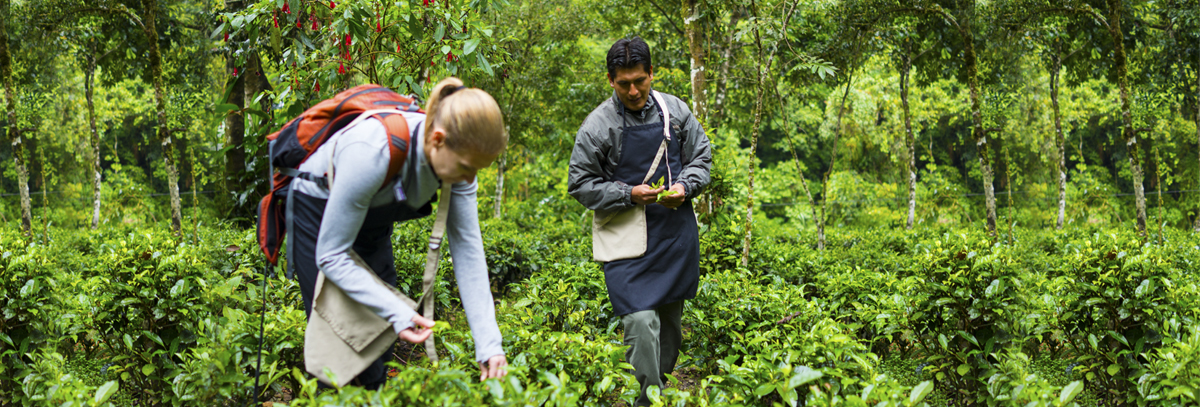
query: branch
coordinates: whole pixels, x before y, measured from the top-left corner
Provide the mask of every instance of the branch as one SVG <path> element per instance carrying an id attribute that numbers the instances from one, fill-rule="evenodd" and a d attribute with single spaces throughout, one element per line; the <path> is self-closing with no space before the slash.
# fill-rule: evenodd
<path id="1" fill-rule="evenodd" d="M 671 17 L 671 14 L 668 13 L 657 4 L 654 0 L 650 0 L 650 2 L 655 8 L 659 10 L 671 25 L 671 26 L 679 35 L 684 35 L 684 32 L 682 31 Z"/>

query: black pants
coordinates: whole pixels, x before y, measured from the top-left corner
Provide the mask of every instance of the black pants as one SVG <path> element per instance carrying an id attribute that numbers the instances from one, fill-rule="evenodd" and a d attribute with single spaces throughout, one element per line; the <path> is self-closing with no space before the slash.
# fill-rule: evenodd
<path id="1" fill-rule="evenodd" d="M 293 190 L 293 228 L 290 232 L 290 238 L 295 240 L 287 248 L 292 251 L 290 258 L 292 268 L 299 283 L 307 317 L 311 313 L 315 284 L 319 269 L 315 260 L 317 239 L 326 200 L 312 197 Z M 353 245 L 353 249 L 385 283 L 395 286 L 397 282 L 397 275 L 394 264 L 391 240 L 396 211 L 391 205 L 369 210 Z M 387 368 L 385 363 L 393 358 L 393 353 L 388 351 L 370 365 L 353 380 L 349 384 L 362 386 L 367 389 L 376 390 L 386 379 Z"/>

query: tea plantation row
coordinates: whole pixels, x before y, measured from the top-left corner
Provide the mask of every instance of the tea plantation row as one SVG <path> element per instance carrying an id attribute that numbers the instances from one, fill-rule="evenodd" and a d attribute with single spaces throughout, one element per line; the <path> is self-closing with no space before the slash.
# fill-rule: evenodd
<path id="1" fill-rule="evenodd" d="M 713 228 L 702 236 L 703 270 L 698 297 L 686 304 L 684 355 L 670 387 L 652 394 L 659 405 L 837 405 L 858 406 L 961 405 L 1194 405 L 1200 388 L 1200 288 L 1193 277 L 1200 259 L 1200 237 L 1182 232 L 1147 238 L 1116 230 L 1018 231 L 1017 236 L 994 238 L 968 230 L 837 230 L 824 253 L 792 235 L 759 237 L 750 268 L 737 267 L 740 238 Z M 217 227 L 178 237 L 152 229 L 118 228 L 93 231 L 50 228 L 48 236 L 25 237 L 12 230 L 0 231 L 0 405 L 245 405 L 251 397 L 261 312 L 266 315 L 263 367 L 264 398 L 292 406 L 353 405 L 607 405 L 631 402 L 638 387 L 623 356 L 619 318 L 611 313 L 600 267 L 591 261 L 587 237 L 575 225 L 543 226 L 540 235 L 527 235 L 516 224 L 489 220 L 484 226 L 486 248 L 511 375 L 480 384 L 449 263 L 443 261 L 438 300 L 439 314 L 451 327 L 437 336 L 443 360 L 435 366 L 403 344 L 396 347 L 397 366 L 381 390 L 321 390 L 303 371 L 302 350 L 305 319 L 296 284 L 276 274 L 260 289 L 263 261 L 254 244 L 252 231 Z M 401 291 L 418 291 L 427 221 L 398 225 L 394 239 Z"/>

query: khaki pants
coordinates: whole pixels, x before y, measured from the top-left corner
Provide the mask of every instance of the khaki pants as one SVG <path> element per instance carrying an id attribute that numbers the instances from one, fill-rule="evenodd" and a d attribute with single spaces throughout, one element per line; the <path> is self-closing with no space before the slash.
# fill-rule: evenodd
<path id="1" fill-rule="evenodd" d="M 657 386 L 661 389 L 666 381 L 665 376 L 674 370 L 682 340 L 682 330 L 681 323 L 683 307 L 683 300 L 674 303 L 663 305 L 656 309 L 635 312 L 622 317 L 624 332 L 624 342 L 629 348 L 626 352 L 626 359 L 634 367 L 634 375 L 642 387 L 636 405 L 643 406 L 650 404 L 645 392 L 649 386 Z"/>

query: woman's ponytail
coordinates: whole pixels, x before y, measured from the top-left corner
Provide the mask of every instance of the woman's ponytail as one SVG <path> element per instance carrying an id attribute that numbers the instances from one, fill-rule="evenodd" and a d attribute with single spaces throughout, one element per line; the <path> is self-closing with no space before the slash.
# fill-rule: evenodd
<path id="1" fill-rule="evenodd" d="M 425 110 L 427 116 L 425 124 L 426 138 L 430 135 L 435 127 L 442 127 L 447 132 L 446 145 L 454 151 L 468 150 L 479 153 L 490 154 L 499 154 L 506 147 L 508 137 L 498 105 L 492 97 L 480 89 L 463 87 L 463 81 L 454 77 L 448 77 L 437 83 L 431 92 Z"/>

